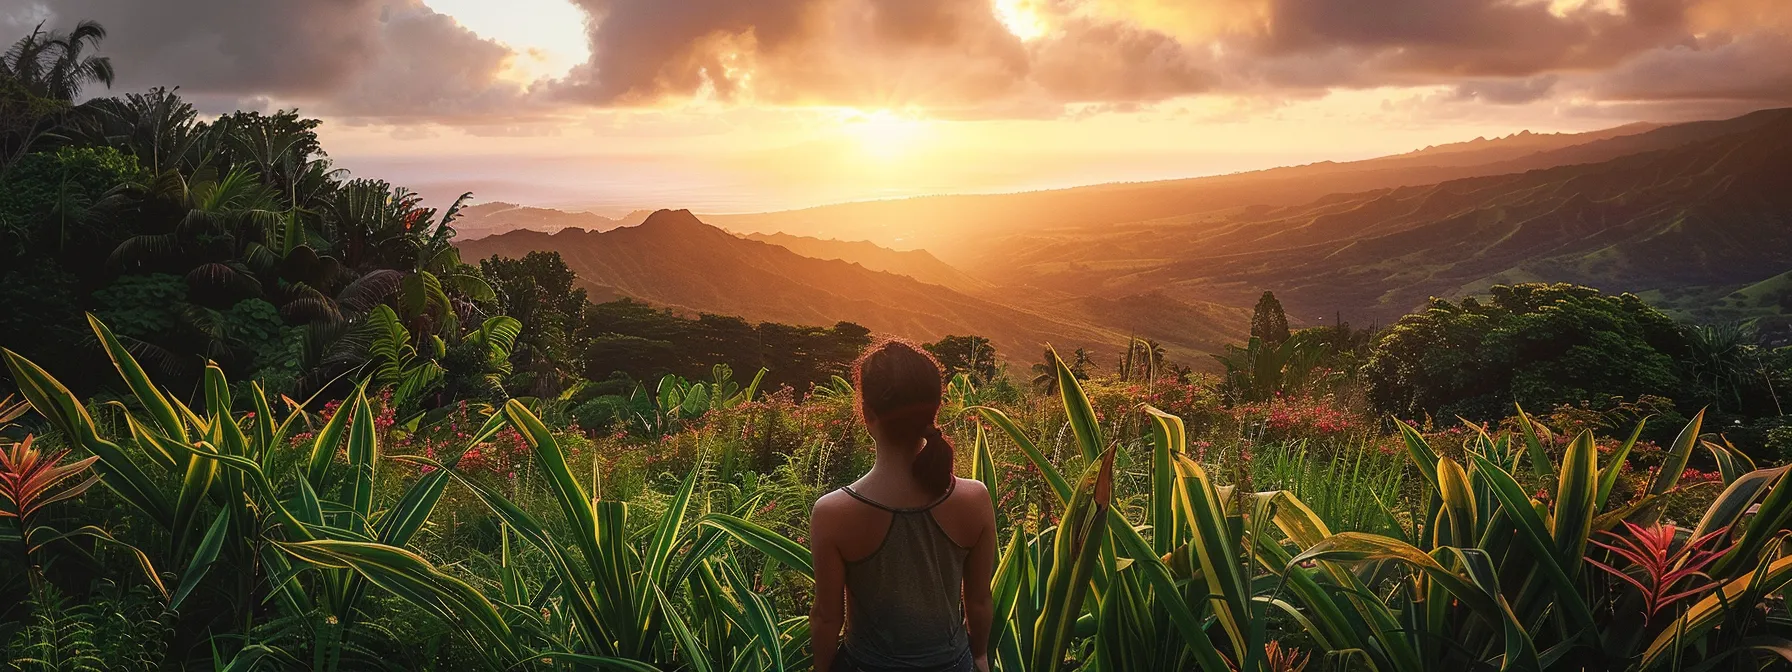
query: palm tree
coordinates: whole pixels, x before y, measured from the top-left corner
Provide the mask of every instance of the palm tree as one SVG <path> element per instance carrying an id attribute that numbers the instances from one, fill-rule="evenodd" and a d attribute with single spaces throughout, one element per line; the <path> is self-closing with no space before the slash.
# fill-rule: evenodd
<path id="1" fill-rule="evenodd" d="M 1073 360 L 1069 365 L 1069 367 L 1075 377 L 1080 380 L 1086 380 L 1088 377 L 1088 369 L 1093 367 L 1094 363 L 1088 351 L 1084 348 L 1077 348 L 1073 354 Z"/>
<path id="2" fill-rule="evenodd" d="M 1053 351 L 1048 347 L 1043 353 L 1041 362 L 1033 364 L 1031 369 L 1035 374 L 1031 382 L 1035 388 L 1048 395 L 1056 394 L 1058 390 L 1058 378 Z"/>
<path id="3" fill-rule="evenodd" d="M 1740 323 L 1733 322 L 1719 325 L 1698 325 L 1687 328 L 1692 377 L 1720 410 L 1738 411 L 1748 390 L 1763 375 L 1754 330 Z"/>
<path id="4" fill-rule="evenodd" d="M 229 129 L 223 125 L 207 124 L 200 120 L 197 110 L 174 90 L 158 87 L 146 93 L 130 93 L 121 98 L 107 98 L 95 100 L 83 106 L 88 112 L 71 122 L 64 132 L 75 143 L 93 146 L 108 146 L 133 155 L 153 175 L 175 170 L 192 173 L 207 165 L 218 166 L 214 159 Z"/>
<path id="5" fill-rule="evenodd" d="M 114 72 L 109 58 L 87 54 L 88 49 L 106 37 L 106 30 L 95 21 L 81 21 L 71 33 L 44 32 L 41 24 L 28 35 L 0 56 L 0 76 L 17 82 L 34 95 L 63 103 L 72 103 L 88 85 L 95 83 L 110 86 L 114 78 Z"/>
<path id="6" fill-rule="evenodd" d="M 93 21 L 83 21 L 69 34 L 47 33 L 39 26 L 0 55 L 0 175 L 58 125 L 63 123 L 81 91 L 95 83 L 111 86 L 114 71 L 108 58 L 86 54 L 89 48 L 105 37 L 105 29 Z"/>

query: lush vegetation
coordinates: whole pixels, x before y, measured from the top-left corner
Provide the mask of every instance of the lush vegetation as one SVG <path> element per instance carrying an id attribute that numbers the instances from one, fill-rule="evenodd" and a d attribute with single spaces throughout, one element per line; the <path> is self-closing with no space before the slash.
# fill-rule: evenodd
<path id="1" fill-rule="evenodd" d="M 804 327 L 673 313 L 631 300 L 594 304 L 555 254 L 464 263 L 453 246 L 455 205 L 436 211 L 404 189 L 333 170 L 309 120 L 291 111 L 204 119 L 170 90 L 73 103 L 82 87 L 109 82 L 110 66 L 83 51 L 104 32 L 87 25 L 68 35 L 33 34 L 0 59 L 0 228 L 0 328 L 8 386 L 0 403 L 0 637 L 10 669 L 585 669 L 668 670 L 807 669 L 807 504 L 870 466 L 845 367 L 872 336 L 861 326 Z M 1382 331 L 1335 326 L 1293 331 L 1273 294 L 1262 297 L 1250 339 L 1205 362 L 1168 362 L 1161 344 L 1141 338 L 1110 362 L 1083 348 L 1007 364 L 982 336 L 952 336 L 927 346 L 953 373 L 942 421 L 961 449 L 959 471 L 995 492 L 1002 537 L 992 658 L 1001 670 L 1245 669 L 1756 669 L 1788 658 L 1792 491 L 1781 452 L 1792 445 L 1777 397 L 1792 381 L 1792 350 L 1761 347 L 1744 328 L 1679 325 L 1634 297 L 1563 285 L 1520 285 L 1429 307 Z"/>

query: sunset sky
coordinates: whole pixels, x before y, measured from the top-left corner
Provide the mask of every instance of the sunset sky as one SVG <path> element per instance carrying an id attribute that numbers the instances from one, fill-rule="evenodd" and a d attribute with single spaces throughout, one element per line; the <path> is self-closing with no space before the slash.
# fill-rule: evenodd
<path id="1" fill-rule="evenodd" d="M 1783 0 L 28 0 L 0 0 L 0 26 L 19 36 L 41 21 L 56 29 L 92 17 L 112 31 L 102 47 L 120 73 L 113 94 L 174 85 L 208 112 L 294 107 L 325 119 L 324 142 L 341 167 L 416 187 L 435 200 L 471 189 L 479 198 L 614 212 L 645 207 L 687 207 L 703 212 L 763 211 L 858 199 L 952 192 L 988 192 L 1212 174 L 1315 161 L 1364 158 L 1481 136 L 1595 129 L 1632 121 L 1715 117 L 1792 104 L 1792 2 Z"/>

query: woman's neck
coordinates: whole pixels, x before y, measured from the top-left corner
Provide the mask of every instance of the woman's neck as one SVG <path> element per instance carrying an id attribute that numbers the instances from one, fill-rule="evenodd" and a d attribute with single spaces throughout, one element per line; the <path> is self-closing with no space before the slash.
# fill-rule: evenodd
<path id="1" fill-rule="evenodd" d="M 870 473 L 877 474 L 900 474 L 906 477 L 911 473 L 914 461 L 919 453 L 922 443 L 917 439 L 916 445 L 905 450 L 897 446 L 891 446 L 882 441 L 877 442 L 874 464 Z"/>

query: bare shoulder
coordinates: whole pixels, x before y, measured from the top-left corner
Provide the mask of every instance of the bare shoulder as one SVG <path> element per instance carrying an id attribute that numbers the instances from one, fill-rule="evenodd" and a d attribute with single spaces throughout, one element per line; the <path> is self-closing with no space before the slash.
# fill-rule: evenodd
<path id="1" fill-rule="evenodd" d="M 993 525 L 993 503 L 991 494 L 984 483 L 976 479 L 958 478 L 955 485 L 955 490 L 951 498 L 955 509 L 963 516 Z"/>
<path id="2" fill-rule="evenodd" d="M 991 501 L 991 495 L 983 481 L 967 478 L 956 478 L 954 497 L 964 499 L 974 503 L 987 503 Z"/>
<path id="3" fill-rule="evenodd" d="M 837 489 L 825 494 L 816 501 L 812 509 L 812 522 L 832 521 L 848 511 L 854 500 L 843 490 Z"/>

